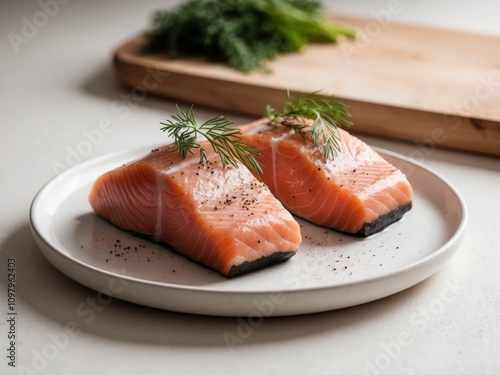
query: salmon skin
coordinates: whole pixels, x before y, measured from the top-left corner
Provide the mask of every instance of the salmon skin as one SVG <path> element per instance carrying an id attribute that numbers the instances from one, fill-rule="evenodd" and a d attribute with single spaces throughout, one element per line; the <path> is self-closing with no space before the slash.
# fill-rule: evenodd
<path id="1" fill-rule="evenodd" d="M 228 277 L 233 277 L 281 262 L 293 256 L 301 241 L 300 227 L 293 217 L 273 195 L 265 184 L 255 178 L 248 169 L 241 165 L 237 168 L 231 165 L 222 168 L 219 158 L 208 143 L 202 142 L 209 162 L 204 165 L 199 164 L 199 153 L 189 154 L 184 160 L 173 145 L 153 150 L 146 156 L 102 175 L 95 182 L 89 197 L 90 204 L 96 213 L 118 227 L 142 236 L 147 236 L 155 241 L 167 244 L 179 253 Z"/>
<path id="2" fill-rule="evenodd" d="M 338 129 L 340 150 L 333 160 L 329 158 L 325 163 L 321 147 L 315 148 L 312 140 L 305 140 L 291 128 L 280 125 L 270 126 L 266 120 L 261 120 L 240 127 L 245 142 L 258 148 L 262 156 L 259 160 L 263 169 L 262 179 L 269 187 L 275 196 L 294 214 L 315 224 L 362 237 L 366 237 L 378 232 L 400 219 L 412 206 L 412 187 L 403 173 L 384 159 L 365 143 L 342 129 Z"/>

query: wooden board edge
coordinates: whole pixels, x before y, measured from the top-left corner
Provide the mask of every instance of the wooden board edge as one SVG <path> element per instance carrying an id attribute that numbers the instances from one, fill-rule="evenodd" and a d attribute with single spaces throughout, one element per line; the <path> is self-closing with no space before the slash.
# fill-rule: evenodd
<path id="1" fill-rule="evenodd" d="M 354 125 L 350 132 L 389 138 L 413 143 L 428 151 L 440 147 L 500 157 L 500 122 L 444 113 L 438 113 L 358 101 L 347 98 L 337 97 L 348 105 Z M 152 62 L 150 66 L 133 63 L 118 47 L 113 56 L 113 66 L 116 79 L 123 84 L 132 88 L 139 88 L 152 94 L 189 103 L 198 104 L 222 111 L 261 117 L 267 104 L 280 108 L 284 100 L 286 88 L 256 86 L 252 84 L 223 80 L 206 76 L 195 76 L 174 71 L 168 71 L 157 66 Z"/>

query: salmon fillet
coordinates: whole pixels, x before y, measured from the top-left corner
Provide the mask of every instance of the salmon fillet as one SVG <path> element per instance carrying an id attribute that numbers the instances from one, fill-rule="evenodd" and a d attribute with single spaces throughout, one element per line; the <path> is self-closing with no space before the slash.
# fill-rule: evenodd
<path id="1" fill-rule="evenodd" d="M 262 156 L 260 160 L 263 170 L 262 179 L 278 199 L 294 214 L 318 225 L 365 237 L 380 231 L 403 216 L 405 212 L 411 209 L 413 192 L 410 184 L 403 173 L 384 159 L 365 143 L 342 129 L 338 129 L 340 150 L 333 160 L 324 161 L 322 150 L 314 147 L 312 140 L 305 140 L 291 128 L 283 126 L 269 126 L 264 119 L 241 127 L 245 142 L 258 148 Z"/>
<path id="2" fill-rule="evenodd" d="M 217 156 L 209 144 L 204 142 L 207 158 L 212 161 L 204 165 L 199 164 L 199 153 L 190 154 L 183 160 L 173 145 L 154 150 L 144 157 L 109 172 L 98 178 L 91 191 L 89 201 L 96 213 L 118 227 L 169 245 L 178 252 L 191 259 L 230 277 L 239 275 L 283 261 L 294 255 L 301 241 L 300 227 L 293 217 L 273 195 L 264 183 L 258 181 L 244 165 L 237 168 L 230 165 L 222 168 Z"/>

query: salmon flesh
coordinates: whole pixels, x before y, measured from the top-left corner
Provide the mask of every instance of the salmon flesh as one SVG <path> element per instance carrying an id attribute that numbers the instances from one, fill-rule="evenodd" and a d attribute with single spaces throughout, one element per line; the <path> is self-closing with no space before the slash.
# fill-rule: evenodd
<path id="1" fill-rule="evenodd" d="M 254 177 L 249 170 L 242 165 L 238 168 L 231 165 L 223 167 L 209 143 L 203 143 L 209 162 L 204 165 L 200 164 L 199 153 L 189 154 L 184 160 L 173 145 L 154 150 L 144 157 L 109 172 L 98 178 L 91 191 L 89 201 L 96 213 L 118 227 L 167 245 L 179 253 L 228 277 L 233 277 L 281 262 L 293 256 L 301 241 L 300 227 L 294 218 L 273 195 L 266 185 Z"/>
<path id="2" fill-rule="evenodd" d="M 340 149 L 335 157 L 324 162 L 322 150 L 313 146 L 313 141 L 309 139 L 305 140 L 291 128 L 280 125 L 270 126 L 266 120 L 261 120 L 241 127 L 245 142 L 258 148 L 262 156 L 259 160 L 263 169 L 262 179 L 284 206 L 294 214 L 317 225 L 364 237 L 377 233 L 398 220 L 412 207 L 412 187 L 404 174 L 397 168 L 389 163 L 365 143 L 342 129 L 338 129 L 339 143 Z"/>

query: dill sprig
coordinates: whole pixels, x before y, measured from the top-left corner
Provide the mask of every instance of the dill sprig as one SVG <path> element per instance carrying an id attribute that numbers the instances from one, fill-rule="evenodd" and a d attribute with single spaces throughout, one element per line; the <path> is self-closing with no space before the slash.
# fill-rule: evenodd
<path id="1" fill-rule="evenodd" d="M 220 116 L 210 119 L 202 124 L 198 124 L 194 115 L 193 105 L 187 111 L 183 111 L 178 106 L 171 119 L 160 123 L 164 126 L 160 129 L 169 135 L 174 138 L 174 144 L 184 160 L 188 153 L 194 154 L 193 149 L 198 149 L 200 154 L 200 164 L 206 164 L 208 161 L 204 148 L 201 143 L 197 142 L 198 135 L 204 136 L 221 159 L 223 168 L 230 164 L 238 168 L 238 161 L 248 168 L 252 173 L 258 177 L 262 172 L 261 166 L 255 157 L 261 156 L 258 149 L 245 143 L 241 137 L 241 130 L 229 127 L 234 123 L 228 117 Z"/>
<path id="2" fill-rule="evenodd" d="M 340 126 L 348 127 L 353 124 L 347 119 L 350 115 L 346 106 L 341 102 L 331 97 L 323 99 L 315 98 L 316 92 L 309 93 L 302 96 L 291 97 L 290 93 L 287 91 L 285 102 L 282 109 L 278 111 L 268 105 L 265 111 L 264 117 L 268 119 L 271 125 L 283 125 L 291 128 L 305 140 L 312 139 L 314 147 L 318 147 L 323 144 L 323 157 L 325 162 L 331 157 L 333 160 L 340 150 L 339 142 L 341 138 L 338 128 Z"/>

